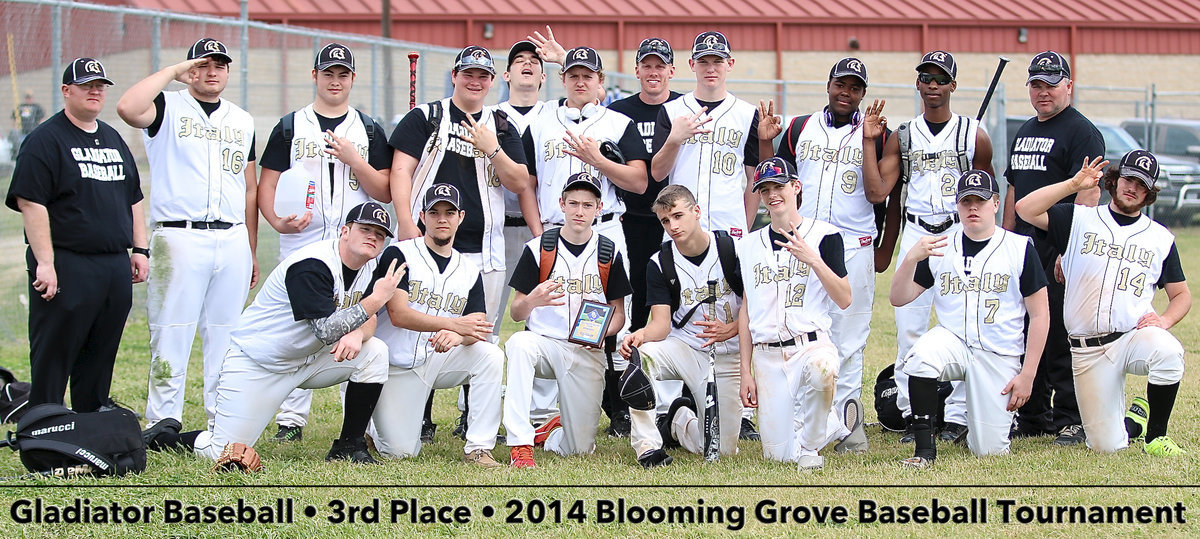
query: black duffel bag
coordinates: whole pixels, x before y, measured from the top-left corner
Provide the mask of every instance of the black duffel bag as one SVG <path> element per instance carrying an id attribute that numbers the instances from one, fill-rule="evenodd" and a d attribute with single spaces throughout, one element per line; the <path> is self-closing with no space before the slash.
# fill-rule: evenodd
<path id="1" fill-rule="evenodd" d="M 60 404 L 42 404 L 30 408 L 18 423 L 16 432 L 9 432 L 5 440 L 0 440 L 0 446 L 6 445 L 19 452 L 22 463 L 29 471 L 37 473 L 54 473 L 87 465 L 93 475 L 123 475 L 130 472 L 139 473 L 146 467 L 146 448 L 141 436 L 141 430 L 135 413 L 125 408 L 112 408 L 92 413 L 76 413 Z"/>

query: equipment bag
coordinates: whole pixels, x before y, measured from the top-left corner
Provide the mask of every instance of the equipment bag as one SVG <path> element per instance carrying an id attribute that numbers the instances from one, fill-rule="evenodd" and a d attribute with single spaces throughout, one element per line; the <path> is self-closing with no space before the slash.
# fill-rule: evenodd
<path id="1" fill-rule="evenodd" d="M 83 465 L 90 466 L 94 475 L 123 475 L 129 472 L 142 472 L 146 465 L 146 449 L 135 413 L 128 409 L 116 408 L 90 413 L 76 413 L 62 405 L 46 403 L 32 407 L 18 423 L 16 432 L 9 431 L 6 440 L 0 440 L 0 447 L 6 445 L 15 451 L 19 451 L 22 463 L 30 472 L 43 473 Z"/>
<path id="2" fill-rule="evenodd" d="M 12 372 L 7 369 L 0 367 L 0 392 L 0 422 L 9 423 L 16 423 L 29 409 L 28 405 L 30 386 L 29 382 L 20 382 Z"/>

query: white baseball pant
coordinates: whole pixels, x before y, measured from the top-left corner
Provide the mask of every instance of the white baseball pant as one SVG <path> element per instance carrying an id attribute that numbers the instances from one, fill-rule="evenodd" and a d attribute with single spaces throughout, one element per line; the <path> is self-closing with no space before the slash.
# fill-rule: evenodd
<path id="1" fill-rule="evenodd" d="M 935 326 L 917 340 L 900 366 L 908 376 L 932 378 L 942 381 L 962 381 L 960 388 L 964 391 L 966 406 L 967 445 L 974 455 L 981 456 L 1007 453 L 1010 447 L 1009 433 L 1015 413 L 1007 410 L 1010 395 L 1001 394 L 1004 388 L 1021 370 L 1020 356 L 1007 356 L 968 346 L 961 338 L 945 327 Z"/>
<path id="2" fill-rule="evenodd" d="M 1102 452 L 1112 452 L 1128 447 L 1128 435 L 1124 426 L 1126 407 L 1124 396 L 1126 374 L 1146 376 L 1148 383 L 1155 385 L 1171 385 L 1181 381 L 1184 373 L 1184 350 L 1178 339 L 1165 329 L 1157 327 L 1146 327 L 1128 332 L 1112 343 L 1096 347 L 1071 348 L 1073 374 L 1080 413 L 1089 449 Z"/>
<path id="3" fill-rule="evenodd" d="M 543 336 L 530 331 L 520 331 L 511 336 L 506 344 L 507 366 L 507 384 L 505 393 L 503 421 L 509 446 L 532 445 L 535 433 L 530 421 L 531 389 L 535 377 L 557 380 L 562 428 L 555 431 L 545 442 L 544 449 L 564 455 L 593 452 L 600 414 L 606 364 L 603 351 Z"/>
<path id="4" fill-rule="evenodd" d="M 196 437 L 194 453 L 215 461 L 228 443 L 238 442 L 253 446 L 272 419 L 273 413 L 294 388 L 315 389 L 332 386 L 346 381 L 382 384 L 387 381 L 388 347 L 381 339 L 372 338 L 364 342 L 360 354 L 353 359 L 337 362 L 329 352 L 333 348 L 327 345 L 315 354 L 297 362 L 308 361 L 293 370 L 284 372 L 271 372 L 236 348 L 230 348 L 221 369 L 216 398 L 216 419 L 214 427 Z"/>
<path id="5" fill-rule="evenodd" d="M 151 354 L 146 415 L 149 425 L 166 418 L 182 419 L 187 368 L 196 333 L 199 328 L 203 345 L 204 405 L 210 429 L 215 418 L 216 389 L 223 361 L 229 348 L 229 337 L 245 306 L 253 267 L 246 226 L 239 224 L 225 230 L 203 230 L 157 227 L 152 232 L 149 245 L 154 254 L 147 281 L 147 306 Z"/>
<path id="6" fill-rule="evenodd" d="M 861 399 L 863 372 L 864 351 L 869 335 L 875 289 L 874 251 L 872 245 L 845 251 L 845 263 L 850 285 L 853 291 L 851 304 L 845 309 L 832 309 L 830 335 L 838 348 L 840 363 L 837 386 L 834 399 L 833 410 L 840 416 L 846 402 L 851 399 Z"/>
<path id="7" fill-rule="evenodd" d="M 897 354 L 894 375 L 897 385 L 897 405 L 904 417 L 911 416 L 911 407 L 908 392 L 908 377 L 901 368 L 902 362 L 917 339 L 929 329 L 933 297 L 933 290 L 927 290 L 904 307 L 894 307 L 897 330 Z M 966 425 L 966 398 L 960 382 L 952 382 L 953 391 L 946 401 L 943 420 L 949 422 Z M 903 260 L 909 250 L 922 238 L 931 234 L 920 226 L 905 220 L 900 249 L 897 257 L 898 261 Z M 957 223 L 938 235 L 952 235 L 961 228 L 961 224 Z"/>
<path id="8" fill-rule="evenodd" d="M 511 280 L 526 243 L 532 238 L 532 234 L 527 226 L 505 226 L 504 231 L 506 262 L 505 285 L 502 289 L 499 303 L 502 315 L 507 306 L 513 289 L 506 284 Z M 557 385 L 553 380 L 539 379 L 535 378 L 533 384 L 533 394 L 530 413 L 530 419 L 537 423 L 543 423 L 559 413 L 557 405 Z M 494 329 L 494 334 L 498 340 L 501 330 L 501 324 L 497 323 Z"/>
<path id="9" fill-rule="evenodd" d="M 680 381 L 688 387 L 694 396 L 697 409 L 694 414 L 680 412 L 672 421 L 679 420 L 672 428 L 676 438 L 685 449 L 694 453 L 703 453 L 703 429 L 709 360 L 707 351 L 695 349 L 682 340 L 670 336 L 662 341 L 644 343 L 639 349 L 645 371 L 652 381 L 661 380 Z M 740 371 L 739 354 L 717 354 L 715 365 L 719 414 L 720 450 L 721 454 L 736 454 L 742 411 L 740 399 Z M 631 444 L 637 457 L 650 450 L 663 448 L 663 441 L 656 425 L 657 410 L 644 411 L 630 408 L 631 424 Z M 656 385 L 655 391 L 661 407 L 665 399 Z"/>
<path id="10" fill-rule="evenodd" d="M 831 421 L 831 411 L 838 374 L 839 361 L 837 348 L 825 333 L 818 331 L 817 340 L 781 347 L 773 347 L 756 343 L 752 360 L 753 373 L 757 389 L 759 428 L 765 458 L 779 461 L 796 462 L 803 455 L 815 455 L 829 442 L 828 431 Z"/>
<path id="11" fill-rule="evenodd" d="M 430 354 L 424 363 L 413 368 L 389 367 L 387 382 L 382 391 L 372 419 L 372 426 L 369 431 L 381 456 L 396 458 L 412 457 L 418 455 L 422 446 L 420 436 L 425 403 L 431 391 L 470 384 L 468 425 L 464 454 L 480 449 L 489 450 L 494 448 L 501 417 L 501 384 L 504 373 L 504 354 L 497 345 L 487 342 L 477 342 L 470 345 L 455 347 L 447 352 Z"/>

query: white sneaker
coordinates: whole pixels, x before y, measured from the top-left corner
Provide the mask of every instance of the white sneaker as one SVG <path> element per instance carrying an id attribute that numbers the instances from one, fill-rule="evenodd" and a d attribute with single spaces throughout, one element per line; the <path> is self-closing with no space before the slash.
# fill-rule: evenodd
<path id="1" fill-rule="evenodd" d="M 809 472 L 822 469 L 824 464 L 824 457 L 819 455 L 801 455 L 798 460 L 798 472 Z"/>

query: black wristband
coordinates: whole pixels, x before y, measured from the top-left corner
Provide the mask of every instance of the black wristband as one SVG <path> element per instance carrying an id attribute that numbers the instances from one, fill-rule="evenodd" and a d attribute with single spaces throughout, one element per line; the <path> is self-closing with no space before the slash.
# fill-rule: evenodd
<path id="1" fill-rule="evenodd" d="M 149 258 L 150 256 L 150 251 L 148 248 L 134 247 L 131 250 L 131 254 L 141 254 Z"/>

